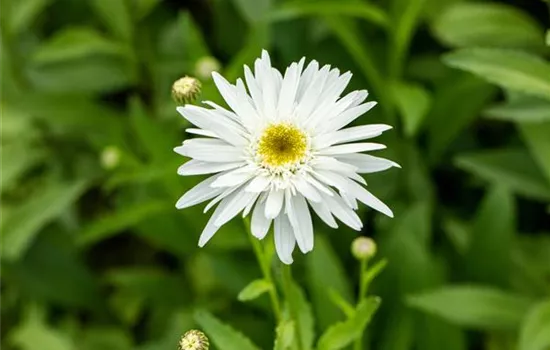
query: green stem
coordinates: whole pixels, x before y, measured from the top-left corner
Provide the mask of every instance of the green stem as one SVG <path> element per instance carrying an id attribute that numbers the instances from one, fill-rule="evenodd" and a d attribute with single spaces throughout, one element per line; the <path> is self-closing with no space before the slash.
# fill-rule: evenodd
<path id="1" fill-rule="evenodd" d="M 359 291 L 357 299 L 357 305 L 366 297 L 367 291 L 367 282 L 365 277 L 367 268 L 367 259 L 363 259 L 360 261 L 359 280 Z M 363 333 L 355 341 L 354 346 L 354 350 L 361 350 L 363 343 Z"/>
<path id="2" fill-rule="evenodd" d="M 253 236 L 250 230 L 250 223 L 248 219 L 244 219 L 244 223 L 246 231 L 254 251 L 257 260 L 263 275 L 263 278 L 271 284 L 272 288 L 270 288 L 268 292 L 271 302 L 272 309 L 274 313 L 277 322 L 281 321 L 281 309 L 278 295 L 276 287 L 271 270 L 270 266 L 270 262 L 266 260 L 265 253 L 260 241 Z"/>
<path id="3" fill-rule="evenodd" d="M 295 339 L 297 340 L 295 345 L 298 350 L 302 350 L 302 336 L 300 326 L 298 319 L 298 309 L 292 296 L 293 281 L 292 280 L 291 265 L 282 264 L 282 282 L 283 288 L 286 298 L 291 318 L 294 322 L 295 333 L 296 335 Z"/>

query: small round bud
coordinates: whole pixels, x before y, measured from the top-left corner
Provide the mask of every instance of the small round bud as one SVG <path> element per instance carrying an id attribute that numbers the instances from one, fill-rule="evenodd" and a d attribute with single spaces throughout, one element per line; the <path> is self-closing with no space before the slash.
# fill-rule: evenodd
<path id="1" fill-rule="evenodd" d="M 352 243 L 351 250 L 352 254 L 356 259 L 360 260 L 364 260 L 372 258 L 376 253 L 377 248 L 375 241 L 370 238 L 361 236 L 355 239 Z"/>
<path id="2" fill-rule="evenodd" d="M 121 156 L 121 153 L 118 147 L 114 146 L 107 146 L 102 152 L 100 157 L 100 161 L 103 168 L 109 170 L 113 169 L 119 164 Z"/>
<path id="3" fill-rule="evenodd" d="M 204 80 L 211 79 L 212 72 L 220 70 L 221 66 L 218 60 L 210 56 L 206 56 L 201 58 L 196 62 L 195 69 L 195 73 L 198 78 Z"/>
<path id="4" fill-rule="evenodd" d="M 189 330 L 184 334 L 180 340 L 179 345 L 179 350 L 209 350 L 209 341 L 205 334 L 198 330 Z"/>
<path id="5" fill-rule="evenodd" d="M 199 80 L 192 77 L 186 76 L 179 79 L 173 84 L 172 89 L 172 96 L 175 102 L 179 104 L 187 104 L 192 103 L 196 101 L 201 91 L 201 84 Z"/>

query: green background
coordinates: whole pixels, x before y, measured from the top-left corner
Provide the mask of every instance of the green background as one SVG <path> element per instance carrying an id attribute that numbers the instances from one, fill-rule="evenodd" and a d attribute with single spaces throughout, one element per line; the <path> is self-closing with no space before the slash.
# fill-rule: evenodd
<path id="1" fill-rule="evenodd" d="M 382 297 L 382 305 L 369 327 L 365 348 L 386 350 L 497 349 L 541 350 L 550 349 L 550 57 L 547 4 L 537 0 L 500 2 L 443 0 L 327 1 L 224 0 L 167 1 L 153 0 L 3 0 L 1 4 L 2 141 L 1 208 L 2 253 L 1 348 L 26 350 L 175 349 L 180 334 L 205 324 L 205 309 L 247 335 L 261 349 L 272 349 L 275 328 L 266 294 L 245 304 L 237 300 L 238 292 L 260 274 L 241 222 L 237 218 L 221 229 L 205 248 L 199 249 L 196 241 L 209 215 L 202 214 L 203 205 L 177 212 L 173 204 L 201 177 L 178 177 L 175 170 L 185 160 L 171 150 L 185 139 L 187 122 L 179 116 L 169 94 L 172 82 L 184 75 L 198 76 L 203 82 L 202 99 L 223 103 L 211 80 L 200 72 L 201 59 L 209 55 L 220 61 L 220 72 L 232 82 L 242 74 L 242 64 L 251 64 L 264 47 L 270 51 L 274 65 L 281 69 L 304 56 L 355 73 L 349 89 L 368 89 L 379 105 L 355 123 L 389 123 L 395 128 L 379 138 L 389 149 L 375 153 L 399 162 L 403 168 L 366 176 L 370 189 L 394 210 L 395 219 L 389 219 L 362 206 L 358 212 L 366 224 L 362 234 L 375 238 L 379 248 L 377 259 L 387 258 L 388 264 L 369 291 Z M 345 317 L 330 297 L 329 289 L 351 302 L 356 291 L 358 267 L 348 249 L 357 233 L 343 226 L 335 231 L 316 220 L 315 250 L 305 256 L 295 251 L 294 275 L 310 301 L 315 323 L 308 331 L 318 337 L 329 325 Z M 218 350 L 240 349 L 229 342 L 218 341 Z"/>

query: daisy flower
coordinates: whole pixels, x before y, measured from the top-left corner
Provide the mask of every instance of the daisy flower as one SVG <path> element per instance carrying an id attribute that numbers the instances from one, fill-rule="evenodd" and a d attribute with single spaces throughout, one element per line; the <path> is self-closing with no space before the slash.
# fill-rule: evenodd
<path id="1" fill-rule="evenodd" d="M 362 223 L 356 212 L 359 201 L 391 217 L 393 212 L 381 201 L 363 187 L 365 180 L 358 174 L 382 171 L 398 165 L 392 161 L 362 153 L 386 148 L 383 144 L 367 142 L 353 142 L 378 136 L 392 127 L 384 124 L 364 125 L 344 128 L 376 105 L 376 101 L 364 102 L 368 95 L 367 90 L 355 91 L 340 97 L 353 75 L 349 71 L 343 74 L 327 65 L 320 67 L 317 61 L 312 61 L 304 68 L 305 58 L 289 66 L 283 75 L 272 66 L 267 52 L 263 51 L 261 57 L 254 62 L 254 74 L 248 66 L 244 66 L 245 82 L 239 78 L 234 86 L 216 72 L 212 73 L 214 82 L 231 110 L 226 109 L 210 101 L 203 102 L 211 108 L 186 105 L 177 109 L 182 116 L 197 127 L 185 131 L 200 136 L 187 140 L 173 150 L 191 159 L 177 170 L 179 175 L 215 174 L 200 183 L 183 195 L 175 206 L 180 209 L 211 200 L 205 208 L 205 212 L 217 205 L 199 239 L 199 247 L 204 246 L 220 227 L 242 212 L 243 217 L 251 214 L 251 233 L 259 239 L 264 239 L 273 221 L 275 247 L 280 260 L 287 265 L 293 262 L 292 253 L 296 244 L 304 254 L 314 248 L 314 237 L 310 207 L 329 227 L 338 228 L 335 218 L 355 230 L 361 230 Z"/>

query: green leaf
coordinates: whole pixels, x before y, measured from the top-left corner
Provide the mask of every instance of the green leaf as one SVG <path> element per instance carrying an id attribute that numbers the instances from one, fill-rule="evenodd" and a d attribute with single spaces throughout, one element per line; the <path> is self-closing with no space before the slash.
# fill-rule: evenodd
<path id="1" fill-rule="evenodd" d="M 516 209 L 513 196 L 505 187 L 491 187 L 483 200 L 477 214 L 473 225 L 468 248 L 464 261 L 464 266 L 472 280 L 502 287 L 509 285 L 509 272 L 511 264 L 510 253 L 514 236 L 516 223 L 515 216 Z M 492 258 L 487 259 L 488 255 Z"/>
<path id="2" fill-rule="evenodd" d="M 544 350 L 550 348 L 550 332 L 547 331 L 550 329 L 550 301 L 548 298 L 547 300 L 536 304 L 530 309 L 522 325 L 520 332 L 518 350 Z"/>
<path id="3" fill-rule="evenodd" d="M 87 187 L 87 181 L 80 181 L 69 183 L 55 183 L 45 187 L 40 193 L 35 193 L 26 202 L 15 209 L 8 218 L 3 219 L 1 227 L 2 231 L 3 258 L 12 261 L 19 259 L 25 252 L 33 241 L 40 229 L 65 211 L 73 202 L 77 200 Z"/>
<path id="4" fill-rule="evenodd" d="M 50 0 L 20 0 L 16 1 L 11 1 L 9 5 L 9 27 L 11 35 L 18 35 L 24 30 L 28 30 L 35 22 L 38 15 L 45 12 L 46 7 L 53 1 Z M 4 12 L 6 9 L 4 1 L 2 8 Z"/>
<path id="5" fill-rule="evenodd" d="M 123 54 L 124 51 L 121 45 L 104 37 L 94 29 L 89 27 L 66 27 L 53 35 L 50 39 L 45 40 L 38 48 L 32 57 L 33 63 L 38 65 L 43 64 L 50 64 L 72 60 L 94 55 L 116 55 Z"/>
<path id="6" fill-rule="evenodd" d="M 165 210 L 169 207 L 164 201 L 150 201 L 134 205 L 124 206 L 120 209 L 105 216 L 94 220 L 91 224 L 85 227 L 78 237 L 78 243 L 82 245 L 90 245 L 111 237 L 122 231 L 132 227 L 151 216 L 155 215 Z"/>
<path id="7" fill-rule="evenodd" d="M 489 118 L 494 119 L 503 120 L 520 123 L 537 123 L 546 121 L 550 121 L 550 101 L 536 97 L 526 95 L 514 100 L 488 108 L 484 111 L 484 115 Z"/>
<path id="8" fill-rule="evenodd" d="M 237 299 L 240 301 L 248 301 L 256 299 L 264 293 L 268 291 L 273 288 L 273 285 L 269 282 L 263 279 L 259 279 L 251 282 L 238 294 Z"/>
<path id="9" fill-rule="evenodd" d="M 431 96 L 427 90 L 420 85 L 416 84 L 402 82 L 393 84 L 393 97 L 397 107 L 401 115 L 405 133 L 407 136 L 412 137 L 416 135 L 420 128 L 430 108 L 431 102 Z"/>
<path id="10" fill-rule="evenodd" d="M 321 1 L 298 2 L 300 1 L 287 2 L 276 8 L 271 14 L 271 19 L 275 21 L 289 20 L 310 15 L 340 15 L 360 18 L 383 27 L 389 26 L 389 20 L 387 14 L 375 4 L 356 1 L 336 2 L 332 1 L 320 0 Z"/>
<path id="11" fill-rule="evenodd" d="M 160 0 L 135 0 L 133 1 L 134 7 L 134 19 L 135 17 L 138 21 L 139 20 L 145 17 L 152 12 L 157 5 L 162 1 Z"/>
<path id="12" fill-rule="evenodd" d="M 93 9 L 113 35 L 119 39 L 124 40 L 129 42 L 132 36 L 133 28 L 131 14 L 128 1 L 124 0 L 92 0 L 90 3 Z"/>
<path id="13" fill-rule="evenodd" d="M 130 350 L 135 348 L 132 345 L 130 334 L 118 328 L 103 327 L 101 328 L 88 328 L 79 341 L 79 349 L 86 350 L 97 350 L 101 349 L 106 350 Z"/>
<path id="14" fill-rule="evenodd" d="M 0 159 L 2 159 L 2 175 L 0 178 L 0 192 L 3 192 L 6 188 L 10 188 L 14 186 L 19 178 L 27 171 L 43 161 L 45 157 L 45 155 L 42 149 L 38 147 L 29 146 L 22 143 L 11 143 L 9 144 L 3 144 L 0 150 Z M 2 121 L 4 124 L 4 119 Z"/>
<path id="15" fill-rule="evenodd" d="M 541 170 L 546 177 L 547 182 L 550 186 L 550 119 L 549 121 L 541 123 L 522 124 L 518 125 L 521 134 L 529 149 L 531 154 Z M 548 109 L 548 113 L 550 114 L 550 109 Z"/>
<path id="16" fill-rule="evenodd" d="M 208 336 L 211 342 L 220 350 L 233 350 L 237 349 L 242 350 L 260 350 L 252 342 L 241 333 L 214 317 L 213 315 L 206 311 L 197 311 L 195 314 L 195 321 L 201 326 L 203 330 Z"/>
<path id="17" fill-rule="evenodd" d="M 550 46 L 550 30 L 547 30 L 546 33 L 546 46 Z"/>
<path id="18" fill-rule="evenodd" d="M 427 313 L 441 317 L 452 323 L 468 328 L 496 330 L 513 329 L 519 325 L 526 314 L 531 304 L 530 300 L 523 297 L 496 289 L 479 286 L 447 286 L 439 289 L 408 296 L 407 301 L 410 306 Z"/>
<path id="19" fill-rule="evenodd" d="M 297 309 L 297 320 L 293 320 L 297 323 L 301 333 L 300 333 L 302 344 L 302 349 L 310 349 L 312 348 L 315 336 L 315 332 L 313 312 L 312 311 L 311 306 L 307 300 L 305 295 L 301 288 L 297 284 L 293 284 L 290 292 L 291 296 L 290 297 L 294 304 Z"/>
<path id="20" fill-rule="evenodd" d="M 512 6 L 496 3 L 482 3 L 460 2 L 450 6 L 442 13 L 438 17 L 433 24 L 432 28 L 436 37 L 445 44 L 456 47 L 491 47 L 537 49 L 542 48 L 543 29 L 534 19 L 522 11 Z"/>
<path id="21" fill-rule="evenodd" d="M 290 321 L 283 321 L 276 327 L 276 336 L 274 346 L 274 350 L 286 350 L 291 348 L 294 342 L 294 322 Z"/>
<path id="22" fill-rule="evenodd" d="M 242 16 L 248 23 L 252 24 L 264 21 L 268 14 L 272 4 L 272 0 L 232 0 L 236 7 L 240 12 Z"/>
<path id="23" fill-rule="evenodd" d="M 538 169 L 537 165 L 526 151 L 510 149 L 501 149 L 497 150 L 481 151 L 474 153 L 457 156 L 454 163 L 459 167 L 480 177 L 487 181 L 494 182 L 507 187 L 515 193 L 541 200 L 548 200 L 550 197 L 550 187 L 543 176 Z"/>
<path id="24" fill-rule="evenodd" d="M 478 48 L 472 48 L 455 51 L 444 56 L 444 60 L 449 66 L 467 71 L 476 74 L 490 82 L 506 89 L 510 89 L 545 98 L 550 100 L 550 64 L 539 57 L 522 52 L 502 49 Z"/>
<path id="25" fill-rule="evenodd" d="M 320 330 L 324 330 L 331 324 L 342 319 L 342 314 L 339 309 L 330 302 L 330 296 L 329 291 L 332 290 L 343 298 L 349 304 L 353 299 L 353 295 L 349 280 L 343 265 L 327 239 L 324 235 L 317 235 L 315 243 L 315 248 L 311 253 L 306 256 L 306 265 L 308 288 L 318 324 Z"/>
<path id="26" fill-rule="evenodd" d="M 380 298 L 376 297 L 369 297 L 358 304 L 357 309 L 354 316 L 343 322 L 340 322 L 328 328 L 326 332 L 321 335 L 318 344 L 318 350 L 335 350 L 344 348 L 350 344 L 356 339 L 361 336 L 380 304 Z"/>
<path id="27" fill-rule="evenodd" d="M 328 290 L 328 295 L 330 299 L 330 301 L 342 311 L 346 317 L 351 317 L 355 312 L 354 306 L 340 295 L 336 290 L 332 288 Z"/>
<path id="28" fill-rule="evenodd" d="M 383 271 L 387 264 L 387 259 L 383 259 L 379 261 L 374 265 L 370 267 L 364 272 L 365 276 L 364 279 L 366 284 L 368 285 Z"/>

